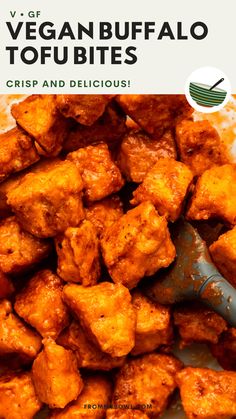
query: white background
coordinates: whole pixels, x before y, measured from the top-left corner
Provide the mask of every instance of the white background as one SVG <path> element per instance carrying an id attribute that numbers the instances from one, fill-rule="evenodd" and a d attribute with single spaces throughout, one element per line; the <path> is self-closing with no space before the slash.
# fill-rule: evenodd
<path id="1" fill-rule="evenodd" d="M 63 92 L 88 93 L 184 93 L 184 88 L 187 77 L 196 69 L 203 66 L 214 66 L 225 72 L 231 82 L 232 92 L 236 94 L 236 56 L 235 52 L 236 30 L 235 18 L 236 14 L 236 0 L 227 0 L 223 2 L 218 0 L 154 0 L 136 1 L 120 0 L 116 1 L 108 0 L 66 0 L 62 1 L 34 0 L 0 0 L 1 4 L 0 25 L 0 93 L 48 93 L 63 90 L 57 89 L 43 89 L 39 87 L 35 89 L 10 89 L 6 87 L 6 80 L 27 80 L 38 79 L 41 83 L 44 79 L 83 80 L 103 79 L 118 80 L 123 79 L 131 81 L 131 87 L 124 89 L 73 89 L 65 88 Z M 177 21 L 183 21 L 184 30 L 188 33 L 190 25 L 196 21 L 203 21 L 208 25 L 209 33 L 203 42 L 191 39 L 183 40 L 142 41 L 140 37 L 139 41 L 121 41 L 115 40 L 107 41 L 91 40 L 87 39 L 83 41 L 42 41 L 39 37 L 38 41 L 25 41 L 23 36 L 16 41 L 11 41 L 5 24 L 5 20 L 31 20 L 26 16 L 29 10 L 41 10 L 40 22 L 47 20 L 57 23 L 58 29 L 66 19 L 74 26 L 78 21 L 85 24 L 89 21 L 155 21 L 160 28 L 164 21 L 170 22 L 174 31 Z M 68 45 L 74 45 L 120 45 L 124 46 L 135 45 L 138 49 L 138 62 L 133 65 L 65 65 L 61 66 L 51 63 L 43 66 L 39 64 L 27 65 L 20 62 L 13 66 L 9 64 L 9 57 L 5 50 L 6 45 L 17 45 L 21 48 L 28 45 L 39 47 L 43 45 Z M 17 10 L 24 13 L 23 18 L 18 15 L 15 19 L 10 18 L 9 10 Z"/>

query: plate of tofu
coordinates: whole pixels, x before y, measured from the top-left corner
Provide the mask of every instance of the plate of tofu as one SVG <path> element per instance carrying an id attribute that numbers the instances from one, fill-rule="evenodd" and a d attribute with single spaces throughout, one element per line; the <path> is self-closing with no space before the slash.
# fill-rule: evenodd
<path id="1" fill-rule="evenodd" d="M 225 319 L 198 301 L 184 301 L 177 304 L 161 305 L 145 294 L 143 286 L 169 267 L 177 257 L 170 226 L 184 216 L 197 230 L 206 243 L 213 261 L 222 275 L 236 288 L 236 100 L 233 96 L 224 109 L 214 114 L 205 115 L 195 112 L 182 95 L 34 95 L 30 96 L 6 95 L 0 97 L 0 402 L 0 417 L 7 419 L 57 419 L 85 418 L 104 419 L 184 419 L 222 419 L 236 417 L 236 329 L 227 324 Z"/>

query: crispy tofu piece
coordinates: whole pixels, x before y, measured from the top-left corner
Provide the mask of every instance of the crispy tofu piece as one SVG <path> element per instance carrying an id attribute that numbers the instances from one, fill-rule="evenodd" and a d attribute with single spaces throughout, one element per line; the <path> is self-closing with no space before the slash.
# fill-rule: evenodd
<path id="1" fill-rule="evenodd" d="M 35 274 L 21 291 L 17 294 L 14 308 L 17 314 L 33 327 L 44 337 L 48 337 L 57 338 L 60 333 L 69 323 L 69 317 L 68 310 L 62 299 L 63 287 L 63 281 L 49 270 L 42 270 Z"/>
<path id="2" fill-rule="evenodd" d="M 27 174 L 15 188 L 9 191 L 8 195 L 8 203 L 15 213 L 19 221 L 24 229 L 37 237 L 52 237 L 62 232 L 69 226 L 77 226 L 84 216 L 81 194 L 83 186 L 82 180 L 78 170 L 72 162 L 64 161 L 56 164 L 52 167 L 33 173 Z"/>
<path id="3" fill-rule="evenodd" d="M 125 357 L 112 357 L 108 354 L 100 350 L 88 337 L 79 323 L 73 320 L 70 326 L 64 331 L 61 334 L 57 340 L 58 344 L 63 346 L 66 348 L 73 350 L 77 357 L 78 365 L 79 368 L 85 368 L 91 370 L 99 370 L 108 371 L 114 368 L 121 367 L 125 362 Z"/>
<path id="4" fill-rule="evenodd" d="M 131 352 L 132 355 L 136 355 L 154 351 L 154 350 L 163 345 L 169 345 L 172 343 L 173 333 L 171 322 L 170 308 L 153 302 L 139 291 L 135 290 L 132 296 L 132 300 L 133 306 L 136 312 L 137 318 L 135 337 L 135 346 Z"/>
<path id="5" fill-rule="evenodd" d="M 225 147 L 216 129 L 207 120 L 199 121 L 183 120 L 176 126 L 176 139 L 180 155 L 181 161 L 185 163 L 191 170 L 194 176 L 199 176 L 206 170 L 211 168 L 228 162 Z"/>
<path id="6" fill-rule="evenodd" d="M 149 136 L 143 131 L 139 129 L 131 129 L 124 137 L 120 146 L 117 159 L 117 163 L 122 173 L 128 181 L 139 183 L 143 181 L 146 174 L 157 161 L 161 158 L 171 158 L 175 159 L 177 157 L 175 144 L 172 132 L 170 131 L 166 132 L 163 137 L 157 140 Z"/>
<path id="7" fill-rule="evenodd" d="M 229 370 L 236 371 L 236 328 L 230 328 L 224 332 L 220 337 L 218 342 L 210 346 L 213 355 L 224 369 Z"/>
<path id="8" fill-rule="evenodd" d="M 11 207 L 8 205 L 7 200 L 7 195 L 11 189 L 13 189 L 19 184 L 21 179 L 25 176 L 25 171 L 14 174 L 10 177 L 0 184 L 0 218 L 5 218 L 11 215 L 12 215 Z"/>
<path id="9" fill-rule="evenodd" d="M 13 274 L 17 274 L 28 270 L 47 257 L 51 250 L 51 245 L 48 241 L 37 238 L 22 229 L 15 216 L 13 216 L 5 219 L 0 222 L 0 268 L 4 273 Z"/>
<path id="10" fill-rule="evenodd" d="M 106 412 L 105 408 L 98 407 L 98 405 L 105 406 L 109 404 L 111 399 L 112 391 L 112 386 L 110 380 L 105 375 L 99 374 L 95 374 L 84 377 L 84 386 L 83 390 L 76 401 L 69 404 L 65 409 L 61 410 L 54 410 L 50 416 L 49 415 L 50 419 L 67 419 L 78 418 L 99 419 L 103 419 Z"/>
<path id="11" fill-rule="evenodd" d="M 216 371 L 205 368 L 193 368 L 189 367 L 184 369 L 177 374 L 177 382 L 180 388 L 180 392 L 183 405 L 186 414 L 189 419 L 228 419 L 233 417 L 236 413 L 236 372 Z"/>
<path id="12" fill-rule="evenodd" d="M 56 99 L 55 95 L 31 95 L 22 101 L 13 105 L 11 109 L 12 115 L 20 126 L 33 137 L 46 152 L 53 155 L 57 155 L 61 151 L 63 142 L 69 131 L 68 121 L 58 112 L 56 105 Z"/>
<path id="13" fill-rule="evenodd" d="M 71 153 L 67 157 L 69 161 L 75 163 L 80 172 L 84 184 L 85 194 L 85 198 L 90 202 L 101 200 L 107 196 L 119 191 L 124 184 L 121 174 L 118 168 L 112 160 L 107 144 L 102 143 L 97 145 L 85 147 Z"/>
<path id="14" fill-rule="evenodd" d="M 31 360 L 35 358 L 41 347 L 41 339 L 39 335 L 27 327 L 12 311 L 12 307 L 10 302 L 6 300 L 1 300 L 0 303 L 0 355 L 3 356 L 9 354 L 13 354 L 20 355 L 24 358 Z"/>
<path id="15" fill-rule="evenodd" d="M 32 419 L 39 410 L 41 409 L 42 405 L 35 392 L 34 386 L 32 380 L 30 372 L 20 372 L 16 374 L 12 373 L 5 374 L 0 376 L 0 417 L 6 419 Z"/>
<path id="16" fill-rule="evenodd" d="M 99 242 L 96 229 L 90 221 L 84 219 L 78 227 L 70 227 L 61 235 L 56 237 L 55 241 L 58 260 L 58 264 L 57 271 L 58 275 L 66 281 L 82 283 L 85 286 L 95 285 L 100 276 L 101 271 L 100 264 L 100 259 Z"/>
<path id="17" fill-rule="evenodd" d="M 215 218 L 222 220 L 232 226 L 236 224 L 236 202 L 235 198 L 236 194 L 236 164 L 226 164 L 226 165 L 215 167 L 205 171 L 199 178 L 196 185 L 194 193 L 191 200 L 190 206 L 187 212 L 187 219 L 194 220 L 205 220 Z"/>
<path id="18" fill-rule="evenodd" d="M 161 158 L 147 173 L 142 183 L 133 193 L 133 198 L 131 202 L 134 206 L 144 201 L 151 201 L 158 211 L 159 215 L 164 215 L 167 219 L 173 222 L 177 220 L 181 214 L 185 198 L 187 194 L 193 178 L 192 172 L 190 170 L 186 165 L 173 159 Z"/>
<path id="19" fill-rule="evenodd" d="M 107 105 L 110 101 L 115 95 L 81 95 L 78 94 L 74 95 L 57 95 L 57 106 L 61 113 L 66 117 L 72 117 L 78 122 L 83 125 L 91 126 L 104 112 Z"/>
<path id="20" fill-rule="evenodd" d="M 77 399 L 83 388 L 83 383 L 78 370 L 76 358 L 72 351 L 68 350 L 56 344 L 52 339 L 49 338 L 44 340 L 44 348 L 36 358 L 32 366 L 33 380 L 36 392 L 39 398 L 42 402 L 47 404 L 52 408 L 63 408 L 70 402 Z"/>
<path id="21" fill-rule="evenodd" d="M 57 159 L 59 158 L 52 158 L 48 159 L 41 159 L 40 161 L 26 169 L 20 172 L 16 173 L 12 175 L 4 181 L 5 182 L 0 183 L 0 218 L 5 218 L 9 216 L 10 215 L 12 215 L 11 208 L 7 203 L 7 194 L 19 184 L 23 178 L 27 173 L 31 172 L 35 173 L 39 171 L 43 168 L 46 169 L 47 167 L 51 167 L 61 160 Z"/>
<path id="22" fill-rule="evenodd" d="M 106 198 L 100 201 L 90 204 L 85 210 L 85 215 L 86 219 L 90 221 L 95 227 L 99 236 L 103 233 L 104 229 L 110 226 L 123 215 L 123 205 L 119 196 L 115 195 L 114 196 Z"/>
<path id="23" fill-rule="evenodd" d="M 201 304 L 191 302 L 191 304 L 185 304 L 180 306 L 175 309 L 174 314 L 174 323 L 177 327 L 181 338 L 180 347 L 184 347 L 192 343 L 217 343 L 219 338 L 223 331 L 227 329 L 227 324 L 225 320 L 219 315 L 207 307 Z"/>
<path id="24" fill-rule="evenodd" d="M 143 412 L 138 410 L 120 409 L 109 409 L 107 410 L 106 419 L 148 419 L 148 416 L 144 413 Z"/>
<path id="25" fill-rule="evenodd" d="M 236 226 L 234 228 L 219 236 L 218 240 L 217 240 L 209 246 L 210 253 L 214 262 L 221 273 L 232 285 L 236 287 Z"/>
<path id="26" fill-rule="evenodd" d="M 63 145 L 63 149 L 68 152 L 77 150 L 78 148 L 85 147 L 92 144 L 103 142 L 107 143 L 109 146 L 113 146 L 117 144 L 126 131 L 126 116 L 115 103 L 111 103 L 106 108 L 103 115 L 98 119 L 90 126 L 75 123 L 71 129 Z"/>
<path id="27" fill-rule="evenodd" d="M 16 127 L 4 133 L 0 134 L 0 183 L 11 174 L 22 170 L 26 168 L 39 160 L 39 156 L 37 152 L 33 142 L 30 136 L 19 127 Z"/>
<path id="28" fill-rule="evenodd" d="M 114 357 L 121 357 L 128 354 L 134 346 L 136 316 L 131 301 L 131 296 L 127 288 L 120 284 L 116 284 L 104 282 L 97 285 L 86 288 L 82 286 L 74 284 L 69 284 L 64 287 L 64 298 L 66 302 L 79 319 L 84 330 L 88 333 L 88 337 L 104 352 Z"/>
<path id="29" fill-rule="evenodd" d="M 115 283 L 121 283 L 130 288 L 134 288 L 144 276 L 151 276 L 161 268 L 169 266 L 175 257 L 175 249 L 171 240 L 167 224 L 165 217 L 160 217 L 154 207 L 150 202 L 144 202 L 137 207 L 129 211 L 104 231 L 101 241 L 102 254 L 110 275 Z"/>
<path id="30" fill-rule="evenodd" d="M 120 95 L 115 98 L 124 111 L 128 115 L 149 134 L 155 136 L 155 138 L 161 138 L 166 131 L 175 127 L 176 123 L 181 120 L 191 117 L 193 110 L 188 103 L 184 95 Z"/>
<path id="31" fill-rule="evenodd" d="M 0 299 L 3 299 L 9 297 L 14 291 L 14 287 L 12 282 L 10 278 L 8 278 L 1 270 L 0 272 Z"/>
<path id="32" fill-rule="evenodd" d="M 176 374 L 182 367 L 182 363 L 172 356 L 154 353 L 130 360 L 123 366 L 117 375 L 113 397 L 113 405 L 129 405 L 134 408 L 141 409 L 146 413 L 148 417 L 153 418 L 159 417 L 163 412 L 167 406 L 170 397 L 177 386 L 175 378 Z M 146 406 L 151 404 L 150 408 L 143 409 L 142 406 Z"/>

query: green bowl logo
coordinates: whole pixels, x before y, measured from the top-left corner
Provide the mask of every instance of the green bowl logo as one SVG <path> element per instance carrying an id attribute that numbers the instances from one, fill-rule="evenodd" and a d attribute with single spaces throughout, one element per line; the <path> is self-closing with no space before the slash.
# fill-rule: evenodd
<path id="1" fill-rule="evenodd" d="M 195 111 L 207 114 L 217 112 L 224 108 L 227 103 L 230 99 L 231 95 L 231 87 L 230 82 L 226 74 L 221 70 L 217 68 L 209 66 L 205 66 L 197 69 L 192 72 L 187 79 L 185 85 L 185 95 L 187 100 L 190 105 Z"/>
<path id="2" fill-rule="evenodd" d="M 202 84 L 200 83 L 190 82 L 189 88 L 189 92 L 191 97 L 198 105 L 206 107 L 213 107 L 221 105 L 224 101 L 226 97 L 227 93 L 226 91 L 219 88 L 214 88 L 214 91 L 213 88 L 212 90 L 210 85 Z"/>

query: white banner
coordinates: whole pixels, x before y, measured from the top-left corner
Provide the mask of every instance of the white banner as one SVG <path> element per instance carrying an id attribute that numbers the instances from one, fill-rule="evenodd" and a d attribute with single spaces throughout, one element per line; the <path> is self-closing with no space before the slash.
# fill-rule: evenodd
<path id="1" fill-rule="evenodd" d="M 43 0 L 1 0 L 0 29 L 0 60 L 1 64 L 0 93 L 51 93 L 55 92 L 92 94 L 97 93 L 140 93 L 144 94 L 157 93 L 183 93 L 186 80 L 191 73 L 199 67 L 212 66 L 220 69 L 227 75 L 232 87 L 232 92 L 236 94 L 236 59 L 235 52 L 236 30 L 235 20 L 236 12 L 236 0 L 221 1 L 215 0 L 147 0 L 142 2 L 122 0 L 114 2 L 110 0 L 101 0 L 97 2 L 93 0 L 70 0 L 58 2 Z"/>

